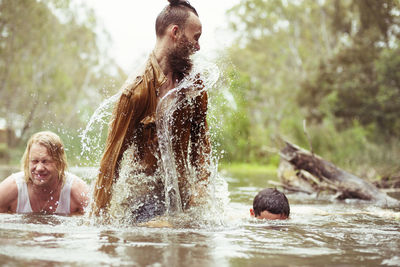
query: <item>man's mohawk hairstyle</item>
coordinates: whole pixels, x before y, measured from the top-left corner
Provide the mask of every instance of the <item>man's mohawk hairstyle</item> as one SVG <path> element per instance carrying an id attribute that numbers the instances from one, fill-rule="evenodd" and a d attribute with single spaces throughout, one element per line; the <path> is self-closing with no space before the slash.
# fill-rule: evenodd
<path id="1" fill-rule="evenodd" d="M 195 8 L 191 5 L 189 1 L 183 0 L 168 0 L 168 1 L 170 4 L 170 6 L 184 6 L 190 9 L 198 16 L 198 14 Z"/>

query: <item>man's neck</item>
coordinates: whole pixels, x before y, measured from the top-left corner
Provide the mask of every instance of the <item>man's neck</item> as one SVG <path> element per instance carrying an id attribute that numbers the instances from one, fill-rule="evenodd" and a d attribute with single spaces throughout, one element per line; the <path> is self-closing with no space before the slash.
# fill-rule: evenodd
<path id="1" fill-rule="evenodd" d="M 37 198 L 42 198 L 44 199 L 48 198 L 49 195 L 53 195 L 57 194 L 58 191 L 60 191 L 61 187 L 62 184 L 60 179 L 54 179 L 54 180 L 51 184 L 44 186 L 40 186 L 36 185 L 31 182 L 30 181 L 30 186 L 32 191 Z"/>
<path id="2" fill-rule="evenodd" d="M 168 64 L 167 57 L 167 53 L 168 51 L 162 46 L 158 44 L 156 44 L 156 46 L 154 50 L 154 54 L 157 61 L 161 69 L 166 77 L 169 78 L 168 75 L 171 72 Z"/>
<path id="3" fill-rule="evenodd" d="M 155 57 L 160 67 L 167 79 L 167 80 L 160 89 L 159 96 L 161 98 L 170 90 L 176 87 L 177 84 L 176 77 L 174 77 L 173 73 L 170 68 L 168 64 L 167 57 L 167 51 L 163 46 L 157 45 L 155 46 L 154 53 Z"/>

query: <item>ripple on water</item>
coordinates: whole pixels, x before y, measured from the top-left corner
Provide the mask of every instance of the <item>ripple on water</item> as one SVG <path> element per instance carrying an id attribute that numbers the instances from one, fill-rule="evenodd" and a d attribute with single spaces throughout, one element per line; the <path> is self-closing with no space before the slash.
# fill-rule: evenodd
<path id="1" fill-rule="evenodd" d="M 206 212 L 190 217 L 174 217 L 169 225 L 161 227 L 108 225 L 102 226 L 86 224 L 84 217 L 46 216 L 42 215 L 20 215 L 0 214 L 0 262 L 12 262 L 20 264 L 45 263 L 72 265 L 80 264 L 84 266 L 102 265 L 119 266 L 134 264 L 141 265 L 159 264 L 164 265 L 193 265 L 194 259 L 206 265 L 230 266 L 233 261 L 241 265 L 250 263 L 259 264 L 263 259 L 274 265 L 318 265 L 329 263 L 352 265 L 360 264 L 373 265 L 381 264 L 389 266 L 395 265 L 399 260 L 397 256 L 400 246 L 399 224 L 389 210 L 367 208 L 358 206 L 349 207 L 339 204 L 317 205 L 291 204 L 291 219 L 284 221 L 260 221 L 249 217 L 249 204 L 232 202 L 228 206 L 221 223 L 199 222 L 202 218 L 208 217 Z M 181 260 L 182 264 L 172 261 L 171 257 Z M 183 256 L 192 254 L 192 258 Z"/>

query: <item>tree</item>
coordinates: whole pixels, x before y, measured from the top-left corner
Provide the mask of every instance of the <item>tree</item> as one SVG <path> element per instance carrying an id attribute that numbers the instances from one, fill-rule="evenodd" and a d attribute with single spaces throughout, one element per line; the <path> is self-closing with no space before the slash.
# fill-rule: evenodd
<path id="1" fill-rule="evenodd" d="M 399 13 L 400 5 L 398 1 L 387 0 L 383 1 L 346 1 L 335 0 L 335 15 L 332 21 L 332 29 L 344 39 L 338 52 L 322 63 L 315 73 L 308 78 L 303 84 L 302 89 L 298 96 L 300 105 L 306 107 L 309 119 L 320 122 L 328 116 L 334 116 L 337 127 L 342 128 L 352 127 L 356 120 L 363 126 L 371 129 L 371 136 L 382 136 L 386 138 L 392 136 L 399 137 L 400 112 L 399 55 L 400 17 Z M 341 14 L 344 9 L 350 10 L 345 14 Z"/>
<path id="2" fill-rule="evenodd" d="M 111 84 L 110 79 L 120 81 L 123 73 L 112 60 L 103 55 L 104 62 L 100 62 L 100 50 L 97 39 L 96 28 L 96 18 L 92 10 L 80 6 L 83 15 L 78 15 L 68 0 L 49 0 L 45 1 L 27 0 L 1 0 L 0 6 L 0 117 L 5 118 L 8 130 L 9 128 L 18 135 L 16 140 L 9 139 L 8 146 L 12 148 L 22 144 L 34 132 L 45 129 L 58 129 L 58 133 L 70 132 L 77 137 L 77 130 L 85 125 L 88 113 L 91 114 L 94 109 L 104 97 L 100 89 Z M 117 74 L 112 74 L 111 69 L 117 70 Z"/>
<path id="3" fill-rule="evenodd" d="M 250 125 L 249 138 L 254 145 L 257 155 L 266 156 L 262 149 L 274 142 L 275 137 L 282 135 L 296 136 L 303 135 L 301 127 L 303 116 L 296 100 L 296 96 L 300 89 L 300 85 L 319 64 L 335 53 L 338 40 L 340 36 L 331 34 L 331 27 L 332 1 L 310 1 L 256 0 L 243 0 L 229 11 L 232 32 L 238 37 L 228 52 L 233 63 L 240 76 L 249 77 L 249 82 L 242 89 L 245 94 Z M 247 153 L 246 149 L 243 153 Z"/>

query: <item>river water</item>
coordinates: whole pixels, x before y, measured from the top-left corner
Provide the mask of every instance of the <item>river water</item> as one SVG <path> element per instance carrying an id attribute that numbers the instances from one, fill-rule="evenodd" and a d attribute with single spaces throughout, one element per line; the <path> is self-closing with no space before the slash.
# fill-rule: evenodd
<path id="1" fill-rule="evenodd" d="M 0 214 L 0 266 L 192 266 L 339 266 L 379 266 L 400 266 L 400 210 L 383 209 L 367 203 L 353 202 L 335 202 L 326 198 L 297 194 L 288 194 L 291 210 L 290 219 L 285 221 L 262 221 L 250 218 L 249 213 L 254 196 L 262 189 L 268 186 L 268 179 L 276 180 L 276 177 L 256 176 L 239 176 L 223 172 L 218 173 L 214 167 L 216 174 L 213 185 L 217 185 L 221 176 L 228 185 L 228 190 L 219 191 L 218 185 L 213 193 L 217 200 L 219 196 L 223 200 L 229 191 L 229 202 L 217 201 L 212 203 L 219 208 L 174 214 L 151 225 L 132 225 L 112 223 L 107 225 L 99 225 L 86 215 L 76 216 Z M 103 142 L 98 134 L 103 129 L 109 113 L 108 109 L 118 97 L 117 95 L 102 103 L 82 133 L 82 158 L 88 160 L 94 158 L 98 160 Z M 199 64 L 202 69 L 193 73 L 203 73 L 205 88 L 213 88 L 219 77 L 218 70 L 206 64 Z M 70 170 L 93 185 L 96 170 L 80 168 Z M 4 178 L 16 170 L 0 168 L 0 179 Z M 218 207 L 223 202 L 223 208 Z M 126 188 L 122 182 L 122 189 Z"/>
<path id="2" fill-rule="evenodd" d="M 317 199 L 313 196 L 298 194 L 287 194 L 292 210 L 288 221 L 259 221 L 249 217 L 249 210 L 253 198 L 258 191 L 267 185 L 267 179 L 251 179 L 251 177 L 232 177 L 226 173 L 222 173 L 229 185 L 230 199 L 220 222 L 211 224 L 199 222 L 199 217 L 207 221 L 209 214 L 197 214 L 195 221 L 186 225 L 168 224 L 147 226 L 95 225 L 84 216 L 65 216 L 0 214 L 0 266 L 7 266 L 240 266 L 373 266 L 377 265 L 400 266 L 400 212 L 381 208 L 365 203 L 349 202 L 333 202 L 327 199 Z M 7 171 L 0 174 L 5 178 Z"/>

